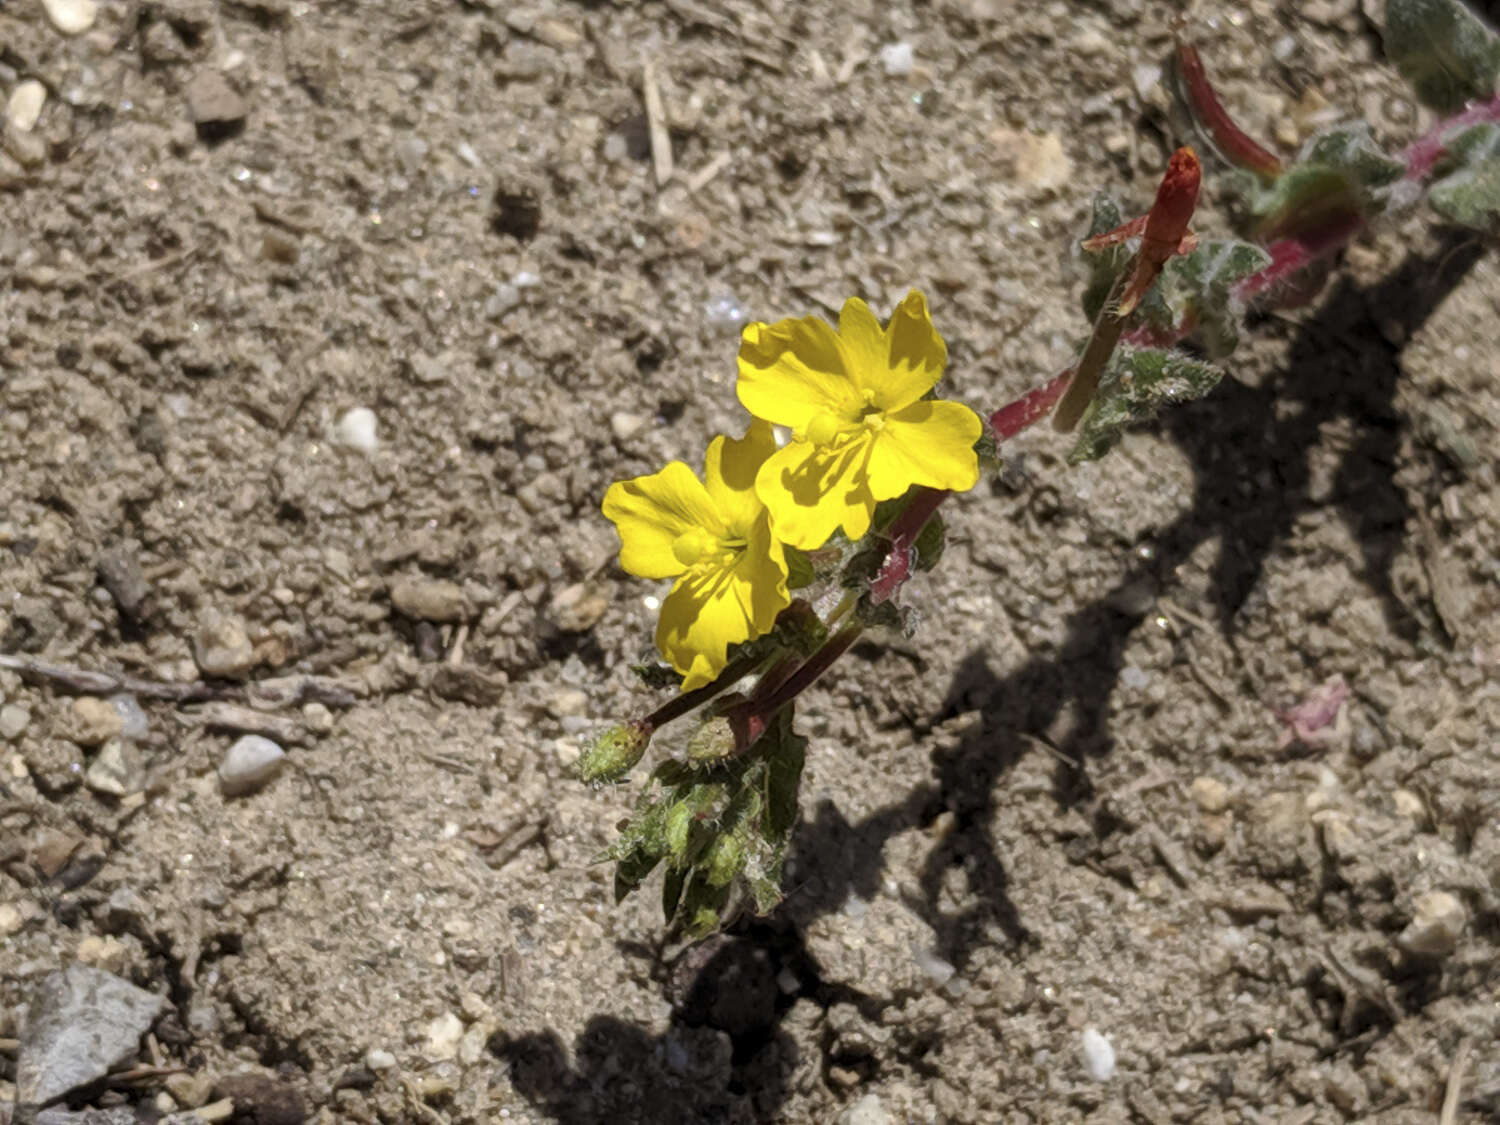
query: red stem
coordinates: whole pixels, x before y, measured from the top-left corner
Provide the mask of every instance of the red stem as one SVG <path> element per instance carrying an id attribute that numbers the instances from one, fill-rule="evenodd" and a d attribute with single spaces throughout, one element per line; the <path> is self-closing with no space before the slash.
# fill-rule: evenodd
<path id="1" fill-rule="evenodd" d="M 1242 131 L 1222 106 L 1208 78 L 1195 45 L 1178 40 L 1176 48 L 1176 56 L 1184 94 L 1195 118 L 1203 127 L 1218 150 L 1230 163 L 1253 171 L 1267 180 L 1276 178 L 1283 170 L 1282 161 Z"/>
<path id="2" fill-rule="evenodd" d="M 1490 122 L 1500 122 L 1500 95 L 1486 101 L 1473 104 L 1457 115 L 1439 123 L 1427 133 L 1409 146 L 1404 155 L 1406 166 L 1403 182 L 1419 183 L 1429 176 L 1446 151 L 1447 142 L 1455 131 L 1466 126 Z"/>

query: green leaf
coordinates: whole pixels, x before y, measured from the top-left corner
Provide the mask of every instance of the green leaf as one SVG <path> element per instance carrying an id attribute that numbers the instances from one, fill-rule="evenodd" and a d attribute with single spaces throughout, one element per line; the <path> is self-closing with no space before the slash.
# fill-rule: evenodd
<path id="1" fill-rule="evenodd" d="M 1121 348 L 1106 367 L 1093 400 L 1080 422 L 1077 441 L 1068 459 L 1072 463 L 1098 459 L 1117 443 L 1126 426 L 1151 417 L 1163 406 L 1195 400 L 1206 394 L 1217 384 L 1222 374 L 1216 367 L 1173 350 Z"/>
<path id="2" fill-rule="evenodd" d="M 1343 173 L 1359 189 L 1367 191 L 1388 185 L 1403 173 L 1404 165 L 1388 155 L 1377 145 L 1367 123 L 1358 122 L 1330 128 L 1310 138 L 1304 146 L 1297 163 L 1323 166 Z"/>
<path id="3" fill-rule="evenodd" d="M 1450 170 L 1429 189 L 1427 198 L 1432 207 L 1447 220 L 1461 226 L 1483 231 L 1494 230 L 1500 217 L 1500 126 L 1488 123 L 1466 129 L 1445 143 L 1445 153 L 1441 167 Z"/>
<path id="4" fill-rule="evenodd" d="M 767 758 L 767 766 L 764 777 L 765 797 L 763 804 L 763 829 L 765 837 L 776 845 L 786 845 L 798 818 L 800 778 L 805 764 L 806 740 L 788 732 L 778 737 Z"/>
<path id="5" fill-rule="evenodd" d="M 816 579 L 816 572 L 811 560 L 805 552 L 790 546 L 784 546 L 784 554 L 788 569 L 787 585 L 789 589 L 800 589 L 811 585 Z"/>
<path id="6" fill-rule="evenodd" d="M 941 559 L 946 543 L 946 531 L 944 523 L 940 515 L 934 514 L 922 528 L 913 544 L 916 551 L 915 568 L 920 571 L 927 571 L 933 569 Z"/>
<path id="7" fill-rule="evenodd" d="M 1240 281 L 1269 265 L 1272 258 L 1263 248 L 1237 240 L 1202 241 L 1190 254 L 1171 259 L 1164 268 L 1162 282 L 1158 287 L 1174 310 L 1176 324 L 1191 319 L 1194 327 L 1192 335 L 1211 356 L 1222 357 L 1232 352 L 1237 345 L 1242 310 L 1232 299 L 1232 288 Z"/>
<path id="8" fill-rule="evenodd" d="M 682 896 L 677 915 L 681 922 L 684 934 L 689 939 L 694 940 L 707 936 L 717 930 L 722 920 L 722 912 L 729 900 L 732 885 L 710 886 L 700 874 L 695 874 L 688 883 Z"/>
<path id="9" fill-rule="evenodd" d="M 1134 255 L 1128 245 L 1123 242 L 1100 251 L 1085 254 L 1091 272 L 1082 297 L 1083 311 L 1091 324 L 1097 319 L 1116 281 L 1129 265 Z M 1109 196 L 1101 193 L 1094 196 L 1092 217 L 1086 237 L 1093 237 L 1114 230 L 1124 222 L 1119 205 Z"/>
<path id="10" fill-rule="evenodd" d="M 1492 96 L 1500 70 L 1500 38 L 1470 9 L 1458 0 L 1388 0 L 1384 33 L 1386 54 L 1423 103 L 1442 113 L 1458 111 L 1467 101 Z"/>

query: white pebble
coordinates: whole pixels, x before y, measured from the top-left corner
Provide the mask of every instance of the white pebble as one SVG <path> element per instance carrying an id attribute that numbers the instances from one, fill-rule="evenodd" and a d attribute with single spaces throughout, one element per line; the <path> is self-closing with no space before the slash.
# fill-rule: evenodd
<path id="1" fill-rule="evenodd" d="M 7 704 L 0 708 L 0 740 L 13 741 L 26 730 L 31 720 L 31 713 L 24 707 L 17 704 Z"/>
<path id="2" fill-rule="evenodd" d="M 891 1125 L 892 1118 L 877 1094 L 870 1092 L 844 1110 L 838 1120 L 840 1125 Z"/>
<path id="3" fill-rule="evenodd" d="M 1399 945 L 1409 953 L 1428 956 L 1446 956 L 1455 950 L 1466 926 L 1467 912 L 1462 902 L 1454 895 L 1440 890 L 1418 896 L 1414 903 L 1414 917 L 1397 939 Z"/>
<path id="4" fill-rule="evenodd" d="M 254 792 L 270 781 L 278 774 L 284 763 L 285 753 L 276 743 L 258 735 L 245 735 L 231 745 L 218 769 L 221 789 L 226 797 L 240 796 Z"/>
<path id="5" fill-rule="evenodd" d="M 98 10 L 96 0 L 42 0 L 42 5 L 49 20 L 57 30 L 67 35 L 78 35 L 90 29 L 96 21 Z"/>
<path id="6" fill-rule="evenodd" d="M 121 738 L 137 740 L 144 738 L 149 730 L 149 721 L 147 715 L 134 696 L 122 694 L 111 697 L 109 701 L 122 720 Z"/>
<path id="7" fill-rule="evenodd" d="M 1162 76 L 1162 69 L 1159 65 L 1143 64 L 1132 68 L 1132 80 L 1137 96 L 1144 100 L 1151 96 L 1161 82 Z"/>
<path id="8" fill-rule="evenodd" d="M 382 1049 L 372 1048 L 365 1055 L 364 1062 L 367 1069 L 377 1072 L 394 1068 L 396 1064 L 396 1057 L 390 1052 Z"/>
<path id="9" fill-rule="evenodd" d="M 618 411 L 611 414 L 609 423 L 614 436 L 621 441 L 627 440 L 642 430 L 648 423 L 650 419 L 644 415 L 622 411 Z"/>
<path id="10" fill-rule="evenodd" d="M 46 99 L 46 90 L 42 83 L 34 79 L 27 79 L 17 84 L 9 97 L 6 108 L 6 120 L 11 127 L 22 132 L 29 132 L 35 127 Z"/>
<path id="11" fill-rule="evenodd" d="M 431 1021 L 427 1027 L 426 1041 L 423 1052 L 425 1058 L 433 1062 L 447 1061 L 455 1058 L 464 1030 L 464 1024 L 454 1012 L 447 1012 Z"/>
<path id="12" fill-rule="evenodd" d="M 459 143 L 456 147 L 456 152 L 460 159 L 473 168 L 481 168 L 481 160 L 471 144 L 465 141 Z"/>
<path id="13" fill-rule="evenodd" d="M 1084 1029 L 1081 1039 L 1082 1052 L 1085 1065 L 1091 1077 L 1097 1081 L 1108 1081 L 1115 1071 L 1115 1051 L 1109 1039 L 1092 1026 Z"/>
<path id="14" fill-rule="evenodd" d="M 377 427 L 377 419 L 373 410 L 365 407 L 356 407 L 346 412 L 338 421 L 335 428 L 336 441 L 344 445 L 365 452 L 373 451 L 378 446 Z"/>
<path id="15" fill-rule="evenodd" d="M 928 950 L 917 947 L 913 951 L 917 965 L 932 983 L 935 988 L 941 988 L 951 980 L 957 971 L 954 965 Z"/>
<path id="16" fill-rule="evenodd" d="M 914 67 L 914 53 L 912 45 L 908 42 L 903 41 L 883 46 L 879 53 L 880 62 L 887 75 L 893 77 L 902 77 L 910 74 Z"/>

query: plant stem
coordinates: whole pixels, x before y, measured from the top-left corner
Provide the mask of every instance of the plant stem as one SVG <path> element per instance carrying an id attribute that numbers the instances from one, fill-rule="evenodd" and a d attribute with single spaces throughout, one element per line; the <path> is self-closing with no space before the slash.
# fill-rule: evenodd
<path id="1" fill-rule="evenodd" d="M 1500 95 L 1486 101 L 1475 103 L 1456 115 L 1440 122 L 1407 148 L 1404 155 L 1406 170 L 1402 180 L 1409 183 L 1420 183 L 1429 177 L 1445 152 L 1448 140 L 1455 130 L 1466 126 L 1484 123 L 1500 123 Z"/>
<path id="2" fill-rule="evenodd" d="M 827 640 L 822 647 L 766 696 L 748 700 L 726 713 L 735 732 L 737 744 L 743 749 L 753 744 L 765 731 L 778 712 L 821 677 L 858 639 L 865 627 L 860 623 L 852 622 Z"/>
<path id="3" fill-rule="evenodd" d="M 682 693 L 668 700 L 645 718 L 636 721 L 653 731 L 694 710 L 754 671 L 765 663 L 765 657 L 741 656 L 729 664 L 714 682 L 692 691 Z"/>

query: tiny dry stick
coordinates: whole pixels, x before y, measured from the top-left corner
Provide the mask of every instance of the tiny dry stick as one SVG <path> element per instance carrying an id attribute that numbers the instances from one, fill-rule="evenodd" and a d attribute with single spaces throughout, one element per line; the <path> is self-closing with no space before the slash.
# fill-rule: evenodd
<path id="1" fill-rule="evenodd" d="M 1438 1125 L 1456 1125 L 1461 1096 L 1462 1084 L 1470 1057 L 1472 1042 L 1466 1038 L 1460 1044 L 1454 1056 L 1448 1078 Z"/>
<path id="2" fill-rule="evenodd" d="M 669 129 L 657 79 L 655 61 L 648 60 L 644 65 L 642 75 L 643 98 L 647 115 L 651 150 L 657 187 L 662 188 L 673 175 L 673 161 Z"/>
<path id="3" fill-rule="evenodd" d="M 80 695 L 106 695 L 123 693 L 180 704 L 226 700 L 247 699 L 258 707 L 269 708 L 294 706 L 314 701 L 337 707 L 351 707 L 359 694 L 349 685 L 323 676 L 282 677 L 243 684 L 217 684 L 199 680 L 183 683 L 171 683 L 88 669 L 0 653 L 0 668 L 16 672 L 25 681 Z"/>

